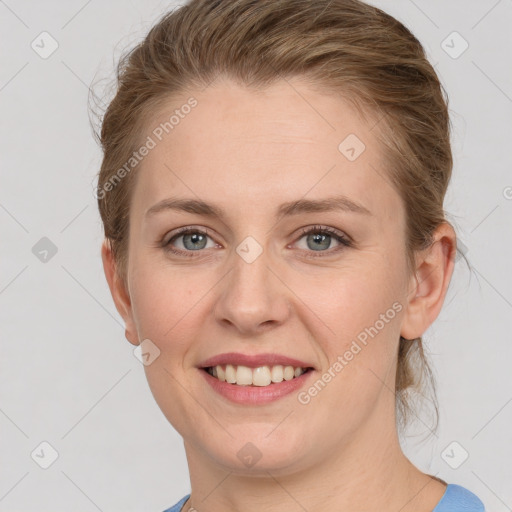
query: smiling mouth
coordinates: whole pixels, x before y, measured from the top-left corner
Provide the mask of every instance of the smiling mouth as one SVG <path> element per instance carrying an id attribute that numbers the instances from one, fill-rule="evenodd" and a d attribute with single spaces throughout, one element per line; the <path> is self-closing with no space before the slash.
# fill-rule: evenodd
<path id="1" fill-rule="evenodd" d="M 219 365 L 201 368 L 219 381 L 240 386 L 248 386 L 263 387 L 294 379 L 314 369 L 310 367 L 303 368 L 286 365 L 278 365 L 268 366 L 268 365 L 252 368 L 247 366 L 226 364 L 228 365 Z"/>

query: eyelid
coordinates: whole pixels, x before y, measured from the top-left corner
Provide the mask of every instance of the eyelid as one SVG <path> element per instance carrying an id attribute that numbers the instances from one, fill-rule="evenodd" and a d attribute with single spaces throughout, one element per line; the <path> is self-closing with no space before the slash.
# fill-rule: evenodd
<path id="1" fill-rule="evenodd" d="M 190 232 L 198 232 L 206 235 L 213 239 L 212 232 L 213 231 L 208 228 L 200 226 L 190 225 L 188 226 L 184 226 L 180 228 L 177 228 L 166 234 L 162 240 L 162 245 L 166 245 L 173 239 Z"/>
<path id="2" fill-rule="evenodd" d="M 320 225 L 314 225 L 303 228 L 301 228 L 300 233 L 301 237 L 306 235 L 312 233 L 318 232 L 327 233 L 335 237 L 342 239 L 348 243 L 353 243 L 352 239 L 349 235 L 342 231 L 336 228 L 328 226 Z"/>
<path id="3" fill-rule="evenodd" d="M 354 247 L 354 243 L 351 237 L 347 235 L 343 232 L 335 228 L 329 226 L 315 225 L 301 229 L 300 236 L 296 239 L 296 243 L 304 237 L 312 233 L 326 233 L 337 241 L 339 245 L 336 247 L 323 251 L 318 251 L 299 249 L 305 258 L 313 259 L 318 258 L 326 258 L 337 255 L 342 251 Z"/>
<path id="4" fill-rule="evenodd" d="M 294 236 L 294 240 L 292 244 L 297 242 L 306 236 L 312 233 L 326 233 L 337 240 L 340 246 L 324 251 L 310 251 L 303 249 L 299 249 L 299 252 L 308 253 L 307 257 L 322 257 L 322 255 L 329 256 L 334 254 L 345 248 L 353 247 L 353 241 L 351 237 L 345 233 L 333 227 L 320 225 L 312 225 L 300 229 Z M 193 256 L 195 252 L 200 253 L 207 252 L 203 249 L 196 251 L 185 251 L 181 249 L 173 248 L 170 242 L 180 237 L 190 233 L 199 233 L 205 235 L 218 244 L 212 234 L 212 230 L 203 226 L 188 225 L 172 231 L 170 236 L 165 236 L 160 243 L 163 249 L 175 254 L 187 257 Z"/>

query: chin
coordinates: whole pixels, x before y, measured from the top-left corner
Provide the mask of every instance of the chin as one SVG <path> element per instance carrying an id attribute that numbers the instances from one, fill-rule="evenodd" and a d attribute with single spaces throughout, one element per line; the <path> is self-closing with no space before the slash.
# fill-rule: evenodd
<path id="1" fill-rule="evenodd" d="M 286 435 L 274 437 L 274 433 L 268 434 L 276 427 L 275 423 L 270 429 L 268 424 L 260 425 L 261 431 L 256 435 L 247 435 L 247 432 L 239 436 L 231 429 L 231 435 L 229 444 L 222 441 L 211 448 L 210 456 L 228 471 L 255 476 L 259 475 L 268 477 L 268 473 L 275 474 L 286 474 L 296 472 L 300 467 L 303 456 L 301 452 L 306 444 L 293 440 L 293 436 Z"/>

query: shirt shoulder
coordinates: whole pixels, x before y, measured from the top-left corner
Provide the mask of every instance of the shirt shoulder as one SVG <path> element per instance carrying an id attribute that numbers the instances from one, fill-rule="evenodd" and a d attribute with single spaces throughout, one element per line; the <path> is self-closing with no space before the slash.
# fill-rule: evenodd
<path id="1" fill-rule="evenodd" d="M 190 494 L 188 494 L 181 499 L 181 500 L 171 507 L 163 511 L 164 512 L 180 512 L 182 507 L 186 501 L 190 496 Z"/>
<path id="2" fill-rule="evenodd" d="M 448 484 L 445 492 L 438 504 L 432 512 L 485 512 L 485 508 L 482 502 L 475 494 L 463 487 L 456 484 Z M 180 512 L 183 505 L 190 496 L 189 493 L 178 502 L 176 504 L 165 510 L 162 512 Z"/>
<path id="3" fill-rule="evenodd" d="M 485 508 L 481 500 L 477 496 L 467 489 L 457 484 L 448 484 L 444 494 L 439 502 L 432 512 L 485 512 Z"/>

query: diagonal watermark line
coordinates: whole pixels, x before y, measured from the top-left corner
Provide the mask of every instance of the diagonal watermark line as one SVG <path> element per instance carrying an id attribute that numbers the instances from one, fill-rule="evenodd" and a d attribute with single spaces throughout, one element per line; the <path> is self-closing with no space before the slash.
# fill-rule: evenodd
<path id="1" fill-rule="evenodd" d="M 502 93 L 510 102 L 512 102 L 512 98 L 509 97 L 497 84 L 492 78 L 487 75 L 472 59 L 472 64 L 479 69 L 482 74 Z"/>
<path id="2" fill-rule="evenodd" d="M 489 13 L 494 10 L 494 9 L 497 5 L 501 3 L 502 0 L 498 0 L 495 5 L 484 14 L 471 28 L 472 31 L 484 18 L 486 18 Z"/>
<path id="3" fill-rule="evenodd" d="M 231 433 L 227 430 L 227 428 L 223 425 L 198 401 L 181 383 L 181 382 L 172 375 L 167 368 L 163 367 L 164 371 L 166 371 L 182 388 L 211 418 L 231 437 L 233 437 Z"/>
<path id="4" fill-rule="evenodd" d="M 484 428 L 485 428 L 497 417 L 501 412 L 512 400 L 512 398 L 510 398 L 491 418 L 472 436 L 471 440 L 473 440 L 476 436 L 480 434 Z"/>
<path id="5" fill-rule="evenodd" d="M 292 410 L 268 433 L 266 437 L 270 436 L 273 433 L 294 411 Z"/>
<path id="6" fill-rule="evenodd" d="M 397 512 L 399 512 L 404 509 L 407 505 L 421 493 L 425 488 L 426 487 L 436 479 L 432 478 L 421 488 L 421 489 L 404 504 Z M 430 475 L 434 477 L 438 475 L 439 471 L 432 475 Z"/>
<path id="7" fill-rule="evenodd" d="M 291 292 L 310 310 L 329 331 L 334 335 L 336 334 L 312 309 L 287 285 L 268 265 L 267 265 L 266 266 Z"/>
<path id="8" fill-rule="evenodd" d="M 390 177 L 387 174 L 387 173 L 380 172 L 376 167 L 369 162 L 367 163 L 382 180 L 384 182 L 388 185 L 388 186 L 393 187 Z"/>
<path id="9" fill-rule="evenodd" d="M 168 330 L 164 335 L 165 336 L 172 330 L 182 321 L 184 317 L 188 315 L 199 302 L 218 284 L 227 274 L 233 270 L 232 268 L 225 273 L 221 277 L 218 281 L 200 297 L 184 315 L 170 328 Z"/>
<path id="10" fill-rule="evenodd" d="M 125 326 L 106 309 L 89 291 L 62 265 L 61 266 L 66 273 L 86 292 L 105 312 L 119 325 L 124 329 Z"/>
<path id="11" fill-rule="evenodd" d="M 101 508 L 81 489 L 65 472 L 61 470 L 61 472 L 77 489 L 93 504 L 96 508 L 102 512 L 103 512 Z"/>
<path id="12" fill-rule="evenodd" d="M 265 472 L 284 490 L 293 501 L 295 501 L 299 507 L 306 512 L 307 512 L 307 509 L 290 493 L 274 476 L 268 471 Z"/>
<path id="13" fill-rule="evenodd" d="M 0 89 L 0 93 L 18 74 L 30 63 L 28 61 L 9 79 Z"/>
<path id="14" fill-rule="evenodd" d="M 164 161 L 164 166 L 178 179 L 179 179 L 186 188 L 199 199 L 200 199 L 198 195 L 191 189 L 191 187 L 186 184 L 179 175 L 176 174 L 169 165 L 165 162 Z"/>
<path id="15" fill-rule="evenodd" d="M 510 307 L 512 307 L 512 303 L 503 295 L 485 278 L 482 274 L 475 269 L 474 269 L 477 274 L 484 279 L 487 283 Z"/>
<path id="16" fill-rule="evenodd" d="M 485 216 L 483 220 L 472 229 L 470 233 L 473 233 L 488 217 L 501 205 L 497 205 L 489 214 Z"/>
<path id="17" fill-rule="evenodd" d="M 100 403 L 121 381 L 122 380 L 133 370 L 129 369 L 109 390 L 105 392 L 95 404 L 76 422 L 61 438 L 62 441 L 81 421 Z"/>
<path id="18" fill-rule="evenodd" d="M 11 419 L 1 408 L 0 411 L 15 427 L 28 439 L 30 437 Z"/>
<path id="19" fill-rule="evenodd" d="M 433 20 L 433 19 L 426 14 L 413 0 L 408 0 L 421 12 L 422 12 L 425 17 L 430 20 L 430 21 L 435 27 L 439 29 L 439 27 Z"/>
<path id="20" fill-rule="evenodd" d="M 375 106 L 377 110 L 381 115 L 369 130 L 370 133 L 385 117 L 389 115 L 386 111 L 381 108 L 381 107 L 377 105 Z M 394 133 L 392 123 L 388 123 L 388 126 Z M 374 113 L 375 117 L 377 116 L 377 113 Z"/>
<path id="21" fill-rule="evenodd" d="M 300 199 L 304 199 L 308 193 L 322 181 L 328 173 L 329 174 L 336 166 L 336 164 L 335 164 L 329 168 L 324 174 L 324 175 L 319 178 L 310 188 L 310 189 L 305 192 Z M 271 227 L 266 233 L 267 234 L 273 229 L 274 229 L 277 224 L 283 220 L 281 219 L 276 222 Z"/>
<path id="22" fill-rule="evenodd" d="M 29 232 L 21 222 L 10 212 L 1 204 L 0 205 L 0 206 L 15 222 L 22 227 L 22 228 L 26 233 L 30 233 Z"/>
<path id="23" fill-rule="evenodd" d="M 422 420 L 414 410 L 415 409 L 408 409 L 409 411 L 413 413 L 420 422 L 430 431 L 432 435 L 439 439 L 438 435 L 435 433 L 433 429 Z M 396 400 L 396 391 L 390 388 L 385 381 L 384 381 L 370 368 L 369 367 L 370 372 L 374 374 L 374 375 L 384 386 L 387 389 L 394 395 Z M 423 394 L 419 393 L 419 394 L 425 398 Z"/>
<path id="24" fill-rule="evenodd" d="M 62 233 L 78 218 L 89 206 L 88 204 L 68 223 L 60 232 L 61 233 Z"/>
<path id="25" fill-rule="evenodd" d="M 294 87 L 293 86 L 285 77 L 281 76 L 296 93 L 327 123 L 332 129 L 333 131 L 337 131 L 334 127 L 309 101 Z"/>
<path id="26" fill-rule="evenodd" d="M 179 179 L 184 186 L 199 200 L 201 200 L 201 199 L 188 184 L 186 184 L 180 176 L 174 172 L 168 164 L 164 162 L 164 166 L 178 179 Z M 222 219 L 218 218 L 216 218 L 216 220 L 223 224 L 223 225 L 229 232 L 229 228 Z"/>
<path id="27" fill-rule="evenodd" d="M 208 88 L 212 86 L 212 85 L 217 79 L 221 74 L 221 72 L 218 72 L 206 86 L 205 84 L 205 87 L 201 89 L 201 92 L 203 92 Z"/>
<path id="28" fill-rule="evenodd" d="M 29 265 L 27 265 L 6 285 L 4 287 L 1 291 L 0 289 L 0 294 L 2 294 L 17 278 L 27 269 Z"/>
<path id="29" fill-rule="evenodd" d="M 17 485 L 30 473 L 28 471 L 27 473 L 13 485 L 0 499 L 1 502 Z"/>
<path id="30" fill-rule="evenodd" d="M 19 16 L 6 4 L 4 0 L 0 0 L 0 3 L 4 5 L 26 28 L 30 28 L 29 27 L 20 16 Z"/>
<path id="31" fill-rule="evenodd" d="M 505 505 L 508 510 L 512 512 L 512 508 L 507 504 L 498 496 L 494 490 L 490 488 L 488 484 L 481 479 L 472 469 L 471 471 L 480 481 L 489 491 L 493 493 L 496 498 L 504 505 Z"/>
<path id="32" fill-rule="evenodd" d="M 89 0 L 70 18 L 61 28 L 61 30 L 65 28 L 83 9 L 93 0 Z"/>
<path id="33" fill-rule="evenodd" d="M 76 72 L 72 70 L 68 64 L 67 64 L 62 60 L 61 59 L 62 64 L 81 82 L 87 89 L 89 89 L 89 85 L 83 80 L 82 79 Z"/>
<path id="34" fill-rule="evenodd" d="M 230 471 L 224 478 L 222 478 L 216 486 L 200 501 L 203 502 L 220 486 L 220 485 L 234 472 Z M 190 508 L 187 512 L 191 512 L 196 509 L 193 508 Z"/>

